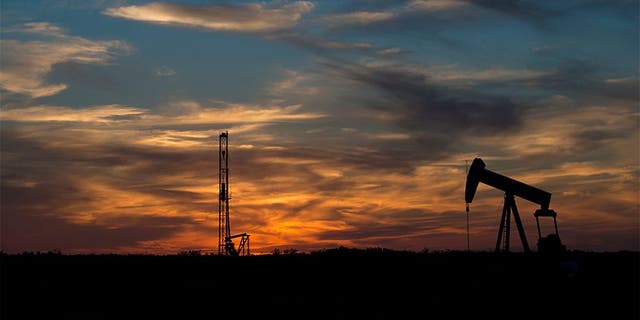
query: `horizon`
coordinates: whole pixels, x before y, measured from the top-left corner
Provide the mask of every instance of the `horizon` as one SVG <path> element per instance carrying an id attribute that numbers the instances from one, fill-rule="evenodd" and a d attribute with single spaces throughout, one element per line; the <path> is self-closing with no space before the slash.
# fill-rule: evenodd
<path id="1" fill-rule="evenodd" d="M 568 250 L 595 252 L 640 251 L 640 33 L 639 2 L 631 0 L 596 2 L 591 0 L 494 2 L 474 0 L 312 1 L 142 1 L 95 0 L 78 3 L 63 1 L 1 1 L 0 7 L 0 250 L 4 253 L 61 251 L 66 254 L 172 254 L 192 250 L 217 250 L 218 233 L 218 134 L 229 131 L 230 223 L 232 232 L 251 234 L 251 253 L 264 254 L 288 248 L 308 252 L 330 248 L 382 248 L 401 251 L 467 251 L 465 200 L 466 172 L 474 158 L 482 158 L 490 170 L 551 193 L 550 209 L 556 210 L 560 238 Z M 505 193 L 481 183 L 469 211 L 470 248 L 474 253 L 494 250 Z M 530 247 L 535 248 L 537 229 L 533 214 L 539 205 L 515 197 Z M 515 227 L 511 233 L 513 251 L 522 251 Z M 540 219 L 543 236 L 552 232 L 553 222 Z"/>
<path id="2" fill-rule="evenodd" d="M 456 254 L 470 255 L 481 254 L 503 256 L 514 256 L 527 255 L 551 258 L 566 258 L 571 257 L 576 254 L 619 254 L 628 253 L 635 254 L 640 253 L 640 251 L 628 250 L 603 251 L 591 250 L 568 249 L 558 254 L 553 254 L 541 253 L 535 250 L 529 252 L 519 251 L 496 251 L 493 249 L 467 251 L 466 249 L 456 250 L 449 249 L 437 250 L 430 250 L 427 248 L 420 250 L 392 249 L 380 247 L 347 247 L 341 246 L 302 251 L 289 247 L 275 248 L 269 252 L 252 253 L 249 255 L 236 255 L 218 254 L 216 249 L 207 249 L 203 250 L 189 249 L 177 252 L 150 253 L 140 252 L 131 253 L 123 252 L 87 252 L 85 253 L 73 252 L 66 253 L 58 250 L 42 251 L 34 251 L 8 252 L 0 251 L 0 255 L 13 256 L 128 256 L 142 256 L 173 257 L 177 256 L 184 257 L 205 257 L 209 256 L 224 257 L 228 257 L 233 259 L 251 256 L 277 256 L 310 255 L 335 254 L 336 252 L 366 254 L 396 254 L 429 255 Z"/>

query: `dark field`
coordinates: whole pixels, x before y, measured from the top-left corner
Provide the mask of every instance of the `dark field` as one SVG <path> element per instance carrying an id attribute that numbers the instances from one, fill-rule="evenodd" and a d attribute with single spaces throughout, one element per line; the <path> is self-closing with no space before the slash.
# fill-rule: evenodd
<path id="1" fill-rule="evenodd" d="M 639 254 L 635 252 L 602 253 L 572 252 L 557 256 L 518 253 L 510 254 L 451 252 L 431 253 L 401 252 L 377 249 L 360 250 L 340 248 L 307 254 L 241 257 L 197 256 L 182 255 L 168 256 L 118 255 L 72 256 L 49 254 L 2 255 L 2 319 L 219 319 L 223 317 L 267 319 L 293 318 L 298 319 L 462 319 L 639 319 Z"/>

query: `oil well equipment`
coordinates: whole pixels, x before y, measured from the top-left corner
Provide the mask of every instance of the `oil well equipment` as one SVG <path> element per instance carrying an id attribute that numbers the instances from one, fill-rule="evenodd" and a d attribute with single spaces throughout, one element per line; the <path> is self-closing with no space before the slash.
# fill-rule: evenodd
<path id="1" fill-rule="evenodd" d="M 479 158 L 475 158 L 467 174 L 465 193 L 465 201 L 467 205 L 467 213 L 469 209 L 469 204 L 473 201 L 478 185 L 480 182 L 505 192 L 504 197 L 504 201 L 501 218 L 495 250 L 508 252 L 510 249 L 510 237 L 511 215 L 513 216 L 522 244 L 523 250 L 528 253 L 530 249 L 525 233 L 516 204 L 514 196 L 517 196 L 539 205 L 541 207 L 535 211 L 534 216 L 536 220 L 538 235 L 538 241 L 537 246 L 539 252 L 559 252 L 565 250 L 565 246 L 561 244 L 556 217 L 557 213 L 549 208 L 551 197 L 551 193 L 494 172 L 487 169 L 485 163 Z M 549 217 L 553 218 L 555 232 L 543 237 L 541 233 L 539 217 Z"/>
<path id="2" fill-rule="evenodd" d="M 218 255 L 237 256 L 246 256 L 250 255 L 250 251 L 249 234 L 243 233 L 232 235 L 231 231 L 229 215 L 229 202 L 230 198 L 229 185 L 229 153 L 228 148 L 229 144 L 228 136 L 229 138 L 228 130 L 219 135 L 219 194 L 218 201 L 219 205 L 218 209 Z M 238 247 L 236 249 L 233 239 L 240 239 Z"/>

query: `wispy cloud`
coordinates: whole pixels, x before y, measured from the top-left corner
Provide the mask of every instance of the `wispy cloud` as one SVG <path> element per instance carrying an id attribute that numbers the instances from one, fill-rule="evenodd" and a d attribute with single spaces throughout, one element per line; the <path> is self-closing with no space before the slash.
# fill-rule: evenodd
<path id="1" fill-rule="evenodd" d="M 391 48 L 388 48 L 379 50 L 379 51 L 376 52 L 381 55 L 386 56 L 396 55 L 402 53 L 402 49 L 395 47 Z"/>
<path id="2" fill-rule="evenodd" d="M 236 104 L 229 104 L 213 107 L 205 107 L 195 101 L 176 101 L 165 106 L 158 112 L 153 112 L 148 109 L 116 105 L 97 106 L 77 109 L 58 106 L 35 106 L 23 108 L 4 109 L 0 115 L 0 120 L 7 121 L 30 122 L 70 122 L 127 123 L 131 125 L 192 124 L 231 123 L 258 123 L 281 122 L 305 120 L 326 117 L 327 115 L 320 113 L 300 112 L 302 106 L 298 105 L 284 106 L 251 106 Z"/>
<path id="3" fill-rule="evenodd" d="M 357 12 L 348 13 L 328 15 L 322 18 L 330 27 L 334 27 L 350 25 L 365 25 L 385 21 L 392 19 L 397 15 L 393 12 L 388 12 L 382 11 L 378 12 L 364 11 L 359 11 Z"/>
<path id="4" fill-rule="evenodd" d="M 369 43 L 363 42 L 352 42 L 352 43 L 332 41 L 322 41 L 324 42 L 319 42 L 318 45 L 323 48 L 342 50 L 364 49 L 368 49 L 372 47 L 373 46 Z"/>
<path id="5" fill-rule="evenodd" d="M 110 8 L 104 11 L 104 14 L 114 17 L 160 24 L 194 27 L 217 31 L 252 32 L 271 32 L 291 28 L 297 24 L 304 14 L 312 10 L 315 4 L 307 1 L 299 1 L 278 5 L 268 5 L 261 3 L 233 4 L 214 6 L 200 6 L 184 4 L 164 3 L 156 2 L 138 6 L 126 6 Z"/>
<path id="6" fill-rule="evenodd" d="M 26 23 L 20 27 L 10 29 L 10 31 L 15 32 L 31 33 L 36 34 L 55 37 L 63 37 L 61 38 L 67 37 L 65 30 L 62 28 L 53 24 L 46 22 L 30 22 Z"/>
<path id="7" fill-rule="evenodd" d="M 345 13 L 341 13 L 325 15 L 322 19 L 329 27 L 360 26 L 364 26 L 377 23 L 381 23 L 400 18 L 404 15 L 417 12 L 432 13 L 454 9 L 468 5 L 468 1 L 460 0 L 413 0 L 403 4 L 399 3 L 398 5 L 384 11 L 368 11 L 364 10 Z"/>
<path id="8" fill-rule="evenodd" d="M 411 138 L 411 135 L 406 133 L 378 133 L 380 134 L 366 135 L 369 137 L 373 139 L 380 140 L 406 140 Z"/>
<path id="9" fill-rule="evenodd" d="M 142 109 L 116 105 L 109 105 L 78 109 L 73 109 L 68 107 L 52 106 L 37 106 L 15 109 L 3 109 L 0 115 L 0 120 L 5 121 L 34 122 L 95 122 L 99 123 L 114 122 L 117 118 L 124 119 L 141 115 L 146 111 Z"/>
<path id="10" fill-rule="evenodd" d="M 405 6 L 409 9 L 421 10 L 432 11 L 446 10 L 451 9 L 458 8 L 469 4 L 469 2 L 464 0 L 412 0 Z"/>
<path id="11" fill-rule="evenodd" d="M 9 31 L 36 34 L 42 36 L 43 40 L 22 41 L 6 39 L 0 40 L 0 45 L 2 52 L 0 63 L 2 70 L 0 74 L 0 87 L 7 91 L 35 98 L 53 95 L 67 88 L 66 84 L 62 83 L 50 84 L 45 81 L 45 77 L 52 69 L 53 65 L 66 62 L 103 65 L 108 63 L 117 55 L 126 54 L 132 50 L 131 46 L 125 42 L 116 40 L 96 41 L 66 34 L 62 28 L 45 22 L 29 23 L 20 28 L 14 28 Z"/>
<path id="12" fill-rule="evenodd" d="M 54 109 L 55 113 L 75 121 L 62 126 L 40 115 L 24 126 L 2 126 L 2 162 L 3 218 L 12 226 L 5 250 L 26 248 L 90 250 L 174 252 L 188 248 L 213 248 L 215 231 L 217 135 L 222 129 L 231 129 L 233 166 L 232 179 L 234 230 L 251 233 L 256 240 L 255 249 L 264 252 L 282 246 L 313 249 L 335 245 L 396 247 L 407 249 L 464 247 L 463 210 L 464 159 L 470 159 L 469 155 L 450 150 L 437 161 L 432 160 L 414 141 L 414 134 L 394 131 L 369 133 L 354 129 L 336 130 L 347 141 L 323 138 L 310 143 L 307 137 L 278 135 L 285 127 L 276 121 L 264 123 L 266 115 L 244 113 L 247 122 L 229 123 L 219 113 L 200 122 L 201 103 L 180 101 L 158 111 L 118 106 L 105 106 L 71 116 L 72 109 Z M 506 137 L 456 135 L 455 143 L 474 149 L 473 144 L 495 145 L 506 158 L 487 161 L 490 168 L 554 193 L 553 208 L 559 212 L 562 239 L 574 247 L 585 232 L 594 236 L 606 230 L 619 230 L 618 238 L 634 241 L 633 231 L 637 170 L 632 159 L 638 155 L 633 138 L 634 118 L 633 107 L 593 107 L 578 113 L 550 109 L 553 115 L 522 113 L 522 131 L 513 131 Z M 492 247 L 502 199 L 500 192 L 486 187 L 479 187 L 479 195 L 472 207 L 472 230 L 476 249 Z M 613 158 L 587 162 L 579 160 L 585 151 L 556 152 L 571 143 L 577 147 L 585 141 L 571 139 L 587 128 L 623 135 L 588 147 L 595 153 L 615 151 Z M 530 206 L 522 201 L 521 206 L 526 230 L 530 236 L 536 232 Z M 590 230 L 579 227 L 585 216 L 601 224 L 600 230 Z M 48 230 L 21 228 L 28 222 L 50 226 Z M 20 234 L 28 231 L 41 233 L 43 237 L 28 237 Z M 174 120 L 182 117 L 193 117 L 191 125 Z M 297 121 L 318 121 L 326 118 L 300 117 Z M 542 169 L 538 164 L 540 157 L 551 158 Z M 607 247 L 580 239 L 594 249 Z M 57 232 L 65 232 L 65 241 L 54 239 Z M 331 131 L 316 132 L 313 136 L 327 136 Z M 617 219 L 611 218 L 610 208 L 616 208 Z M 280 113 L 303 112 L 281 108 Z M 270 119 L 281 119 L 281 115 L 269 114 Z M 272 139 L 262 139 L 264 134 L 273 134 Z M 602 122 L 610 112 L 616 116 Z M 562 139 L 549 140 L 555 134 Z M 616 160 L 623 156 L 627 164 Z"/>
<path id="13" fill-rule="evenodd" d="M 517 69 L 495 68 L 480 70 L 460 70 L 445 68 L 447 69 L 431 69 L 428 71 L 431 77 L 437 80 L 446 81 L 466 81 L 470 82 L 489 81 L 502 81 L 525 80 L 540 78 L 552 72 L 548 71 L 531 70 L 523 69 L 521 70 Z"/>
<path id="14" fill-rule="evenodd" d="M 169 104 L 165 107 L 160 115 L 149 115 L 149 120 L 156 121 L 169 120 L 175 123 L 191 124 L 204 123 L 238 123 L 281 122 L 305 120 L 321 118 L 328 115 L 316 112 L 302 112 L 302 105 L 276 106 L 254 106 L 238 104 L 227 104 L 220 106 L 209 107 L 203 106 L 199 103 L 194 101 L 180 101 Z"/>
<path id="15" fill-rule="evenodd" d="M 283 149 L 269 146 L 272 141 L 262 127 L 321 118 L 324 114 L 303 112 L 300 106 L 270 107 L 249 106 L 217 102 L 214 107 L 206 107 L 195 101 L 178 101 L 159 108 L 138 108 L 116 105 L 75 108 L 56 106 L 37 106 L 1 110 L 0 121 L 20 122 L 20 126 L 2 125 L 2 196 L 15 200 L 2 202 L 3 219 L 12 230 L 3 243 L 3 249 L 12 251 L 59 249 L 69 251 L 131 250 L 139 250 L 185 233 L 192 236 L 181 243 L 182 247 L 202 247 L 214 229 L 212 217 L 215 195 L 214 164 L 217 136 L 223 129 L 233 132 L 233 151 L 238 154 L 237 166 L 247 175 L 259 161 L 261 152 L 272 155 Z M 172 252 L 176 242 L 169 241 L 151 252 Z M 57 232 L 64 232 L 64 241 L 53 239 Z M 251 227 L 254 222 L 236 222 L 238 226 Z M 68 190 L 65 196 L 57 196 L 55 190 Z M 31 196 L 39 199 L 38 205 L 32 205 Z M 29 237 L 30 232 L 37 232 L 40 237 Z M 38 224 L 28 230 L 20 226 Z M 38 226 L 50 226 L 44 231 Z M 120 240 L 108 239 L 114 235 Z M 256 170 L 267 169 L 258 165 Z M 239 183 L 237 190 L 244 190 Z M 265 218 L 259 215 L 256 221 Z"/>
<path id="16" fill-rule="evenodd" d="M 260 48 L 269 39 L 263 72 L 254 73 L 253 65 L 242 65 L 244 55 L 222 60 L 206 55 L 217 73 L 213 83 L 191 73 L 201 62 L 142 48 L 136 67 L 119 69 L 132 82 L 150 79 L 122 95 L 78 90 L 46 99 L 4 103 L 6 96 L 44 97 L 59 92 L 74 81 L 56 80 L 61 69 L 73 74 L 88 65 L 107 65 L 129 50 L 126 42 L 98 41 L 72 36 L 63 27 L 44 22 L 34 22 L 3 30 L 2 68 L 13 80 L 2 82 L 3 104 L 0 108 L 1 211 L 5 229 L 3 251 L 58 249 L 79 252 L 143 252 L 172 253 L 191 248 L 215 248 L 217 196 L 217 136 L 222 130 L 231 132 L 232 231 L 252 233 L 252 251 L 265 252 L 280 246 L 313 249 L 332 246 L 379 246 L 402 249 L 465 249 L 464 199 L 465 161 L 482 156 L 490 169 L 554 193 L 551 206 L 557 213 L 562 240 L 572 249 L 638 249 L 638 83 L 634 60 L 609 50 L 615 62 L 593 59 L 597 49 L 576 42 L 564 49 L 572 29 L 551 36 L 527 24 L 555 18 L 573 4 L 528 1 L 444 0 L 353 1 L 336 3 L 312 12 L 320 3 L 282 1 L 204 6 L 158 3 L 114 5 L 104 11 L 107 25 L 129 24 L 121 19 L 211 31 L 242 32 L 242 49 Z M 470 211 L 472 250 L 493 248 L 503 199 L 502 191 L 481 185 Z M 226 81 L 224 71 L 242 77 L 251 73 L 265 92 L 253 92 L 236 101 L 217 90 L 253 90 L 243 82 L 218 87 L 214 81 Z M 630 17 L 638 3 L 589 1 L 597 9 L 606 10 L 608 25 L 622 11 Z M 517 200 L 530 242 L 536 233 L 533 204 Z M 472 42 L 468 48 L 431 41 L 439 33 Z M 616 40 L 624 24 L 611 23 L 613 29 L 598 30 Z M 553 50 L 542 50 L 533 56 L 526 49 L 533 43 L 548 44 Z M 558 59 L 563 53 L 570 57 L 576 52 L 585 57 L 584 62 Z M 480 40 L 485 36 L 501 43 L 499 49 Z M 517 25 L 506 33 L 495 27 L 504 23 Z M 271 71 L 286 67 L 275 81 Z M 410 41 L 414 30 L 420 30 L 418 42 Z M 209 45 L 234 38 L 229 33 Z M 166 32 L 152 26 L 143 32 Z M 575 27 L 571 18 L 563 26 Z"/>
<path id="17" fill-rule="evenodd" d="M 338 41 L 316 36 L 291 32 L 287 33 L 284 33 L 268 36 L 267 39 L 284 41 L 305 49 L 318 54 L 323 55 L 344 51 L 366 52 L 375 50 L 374 45 L 368 42 L 358 42 Z"/>
<path id="18" fill-rule="evenodd" d="M 161 66 L 155 70 L 155 75 L 161 77 L 167 77 L 172 76 L 176 74 L 176 71 L 173 69 L 167 66 Z"/>
<path id="19" fill-rule="evenodd" d="M 311 83 L 312 77 L 307 74 L 292 70 L 283 70 L 283 79 L 274 82 L 269 89 L 269 93 L 280 99 L 282 99 L 294 93 L 299 95 L 312 96 L 318 95 L 320 91 L 319 87 L 315 86 Z"/>

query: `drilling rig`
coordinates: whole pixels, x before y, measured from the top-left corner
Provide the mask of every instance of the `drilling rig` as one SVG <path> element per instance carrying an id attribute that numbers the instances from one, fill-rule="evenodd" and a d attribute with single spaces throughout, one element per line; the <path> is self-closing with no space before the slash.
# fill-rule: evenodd
<path id="1" fill-rule="evenodd" d="M 534 214 L 536 220 L 538 235 L 538 241 L 537 246 L 539 252 L 560 252 L 565 250 L 565 246 L 562 245 L 558 234 L 558 228 L 556 219 L 557 213 L 549 208 L 551 193 L 545 191 L 499 174 L 486 169 L 485 163 L 479 158 L 475 158 L 472 163 L 467 175 L 465 194 L 465 201 L 467 204 L 467 213 L 469 204 L 473 201 L 479 182 L 483 183 L 505 192 L 503 208 L 502 213 L 495 250 L 508 252 L 510 245 L 510 234 L 511 216 L 512 214 L 522 243 L 523 250 L 528 253 L 530 250 L 516 204 L 514 196 L 518 196 L 529 201 L 540 205 L 540 209 L 537 209 Z M 539 217 L 552 217 L 554 222 L 555 232 L 542 238 Z"/>
<path id="2" fill-rule="evenodd" d="M 228 132 L 226 131 L 219 135 L 219 217 L 218 240 L 218 254 L 232 256 L 246 256 L 250 255 L 249 238 L 249 234 L 244 233 L 232 235 L 229 220 L 229 171 Z M 241 238 L 237 249 L 232 240 L 237 238 Z"/>

